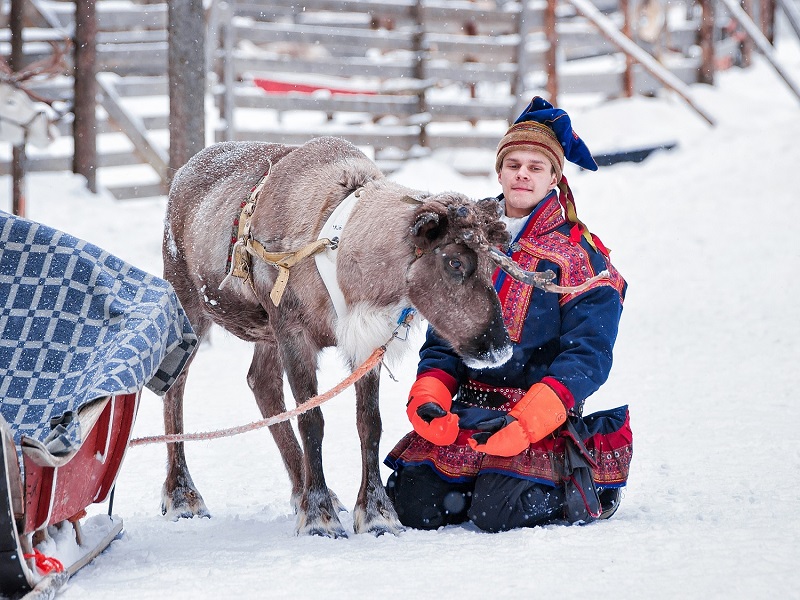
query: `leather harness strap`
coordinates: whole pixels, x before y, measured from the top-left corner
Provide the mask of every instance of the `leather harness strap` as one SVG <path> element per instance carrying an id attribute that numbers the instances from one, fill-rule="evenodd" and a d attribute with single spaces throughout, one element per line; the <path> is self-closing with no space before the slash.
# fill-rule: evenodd
<path id="1" fill-rule="evenodd" d="M 235 232 L 229 258 L 230 262 L 229 272 L 218 287 L 222 288 L 232 277 L 237 277 L 250 284 L 251 288 L 255 294 L 251 272 L 251 256 L 255 256 L 278 268 L 278 276 L 269 297 L 274 305 L 278 306 L 288 283 L 289 269 L 300 261 L 315 254 L 334 244 L 327 238 L 319 239 L 295 251 L 281 252 L 271 252 L 265 249 L 263 245 L 252 237 L 250 230 L 250 220 L 255 210 L 259 195 L 265 185 L 272 167 L 270 162 L 270 168 L 253 188 L 247 201 L 242 202 L 242 209 L 238 219 L 234 222 Z"/>
<path id="2" fill-rule="evenodd" d="M 279 304 L 288 282 L 290 268 L 302 260 L 318 253 L 331 245 L 331 241 L 326 238 L 319 239 L 293 252 L 268 252 L 259 241 L 249 238 L 245 247 L 247 252 L 278 268 L 279 272 L 270 294 L 270 298 L 275 306 Z"/>

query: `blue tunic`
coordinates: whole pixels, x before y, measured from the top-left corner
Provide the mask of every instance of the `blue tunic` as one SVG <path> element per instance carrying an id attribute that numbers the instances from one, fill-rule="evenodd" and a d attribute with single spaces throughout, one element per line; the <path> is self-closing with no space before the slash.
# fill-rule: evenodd
<path id="1" fill-rule="evenodd" d="M 554 191 L 543 200 L 530 216 L 509 250 L 509 255 L 526 270 L 552 270 L 560 286 L 576 286 L 606 269 L 610 278 L 600 280 L 584 291 L 574 294 L 560 294 L 544 291 L 515 280 L 499 269 L 494 274 L 495 287 L 501 302 L 505 323 L 513 343 L 513 355 L 509 361 L 497 368 L 473 369 L 467 367 L 449 345 L 430 328 L 420 352 L 418 376 L 425 373 L 437 375 L 456 393 L 460 384 L 470 380 L 490 386 L 527 389 L 535 383 L 544 381 L 553 388 L 573 414 L 580 415 L 585 400 L 607 380 L 612 363 L 612 351 L 617 335 L 626 287 L 625 281 L 603 253 L 593 248 L 574 226 L 565 220 L 557 197 Z M 470 429 L 478 422 L 497 415 L 498 411 L 469 405 L 455 399 L 452 411 L 459 415 L 461 429 Z"/>

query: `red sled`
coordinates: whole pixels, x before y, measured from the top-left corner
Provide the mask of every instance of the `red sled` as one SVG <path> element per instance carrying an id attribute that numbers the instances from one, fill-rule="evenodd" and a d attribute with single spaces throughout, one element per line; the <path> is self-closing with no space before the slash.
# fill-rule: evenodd
<path id="1" fill-rule="evenodd" d="M 319 76 L 287 75 L 282 76 L 260 77 L 254 77 L 253 83 L 266 92 L 273 94 L 286 94 L 291 92 L 308 95 L 322 92 L 332 95 L 374 95 L 378 92 L 374 85 L 363 85 L 355 84 L 344 78 L 339 78 Z"/>
<path id="2" fill-rule="evenodd" d="M 80 419 L 91 428 L 79 450 L 66 460 L 55 459 L 40 450 L 36 443 L 28 444 L 23 437 L 20 448 L 15 444 L 9 427 L 4 420 L 0 427 L 0 461 L 4 469 L 0 482 L 0 595 L 12 597 L 32 591 L 50 596 L 65 583 L 71 575 L 87 564 L 121 534 L 124 525 L 119 517 L 101 514 L 86 518 L 86 509 L 90 504 L 106 502 L 111 494 L 129 442 L 139 401 L 139 393 L 109 397 L 92 402 Z M 24 468 L 20 470 L 20 453 Z"/>
<path id="3" fill-rule="evenodd" d="M 86 510 L 92 504 L 109 500 L 131 436 L 141 392 L 145 387 L 162 396 L 176 380 L 197 345 L 197 339 L 170 283 L 136 268 L 96 246 L 53 228 L 0 211 L 0 466 L 0 596 L 15 597 L 33 590 L 37 598 L 52 597 L 68 578 L 108 546 L 122 532 L 122 521 L 108 513 L 88 516 Z"/>

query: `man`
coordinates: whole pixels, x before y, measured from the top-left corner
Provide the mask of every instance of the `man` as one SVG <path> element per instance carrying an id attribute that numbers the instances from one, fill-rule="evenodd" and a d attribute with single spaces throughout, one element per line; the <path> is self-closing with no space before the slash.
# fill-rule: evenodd
<path id="1" fill-rule="evenodd" d="M 507 253 L 526 270 L 555 271 L 559 285 L 577 286 L 606 269 L 609 275 L 578 292 L 559 294 L 544 292 L 497 271 L 494 278 L 507 329 L 513 343 L 513 357 L 499 368 L 470 369 L 431 328 L 421 350 L 417 378 L 410 391 L 407 413 L 414 429 L 391 452 L 385 461 L 394 471 L 386 486 L 403 524 L 423 530 L 468 521 L 489 532 L 554 522 L 586 522 L 611 516 L 619 504 L 621 487 L 625 485 L 632 453 L 632 439 L 626 406 L 582 418 L 583 402 L 608 378 L 626 287 L 625 281 L 610 262 L 607 249 L 577 218 L 574 200 L 563 172 L 565 159 L 591 171 L 598 169 L 590 152 L 572 128 L 568 114 L 536 96 L 498 144 L 496 163 L 505 223 L 514 240 Z"/>

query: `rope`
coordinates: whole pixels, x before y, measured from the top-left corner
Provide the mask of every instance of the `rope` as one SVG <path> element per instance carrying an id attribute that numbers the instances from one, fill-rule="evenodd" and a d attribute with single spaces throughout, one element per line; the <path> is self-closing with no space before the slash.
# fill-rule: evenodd
<path id="1" fill-rule="evenodd" d="M 297 416 L 321 405 L 360 379 L 367 373 L 380 363 L 386 351 L 386 344 L 375 350 L 360 367 L 356 369 L 353 373 L 329 391 L 311 398 L 303 404 L 279 414 L 248 424 L 215 431 L 187 434 L 174 434 L 144 437 L 131 440 L 129 446 L 136 446 L 157 443 L 175 443 L 187 441 L 209 440 L 236 435 L 276 424 Z M 393 334 L 393 340 L 397 335 Z"/>
<path id="2" fill-rule="evenodd" d="M 36 566 L 42 574 L 46 575 L 52 572 L 60 573 L 65 571 L 64 564 L 54 557 L 47 556 L 41 552 L 38 548 L 34 548 L 33 553 L 27 553 L 23 555 L 25 559 L 33 559 Z"/>

